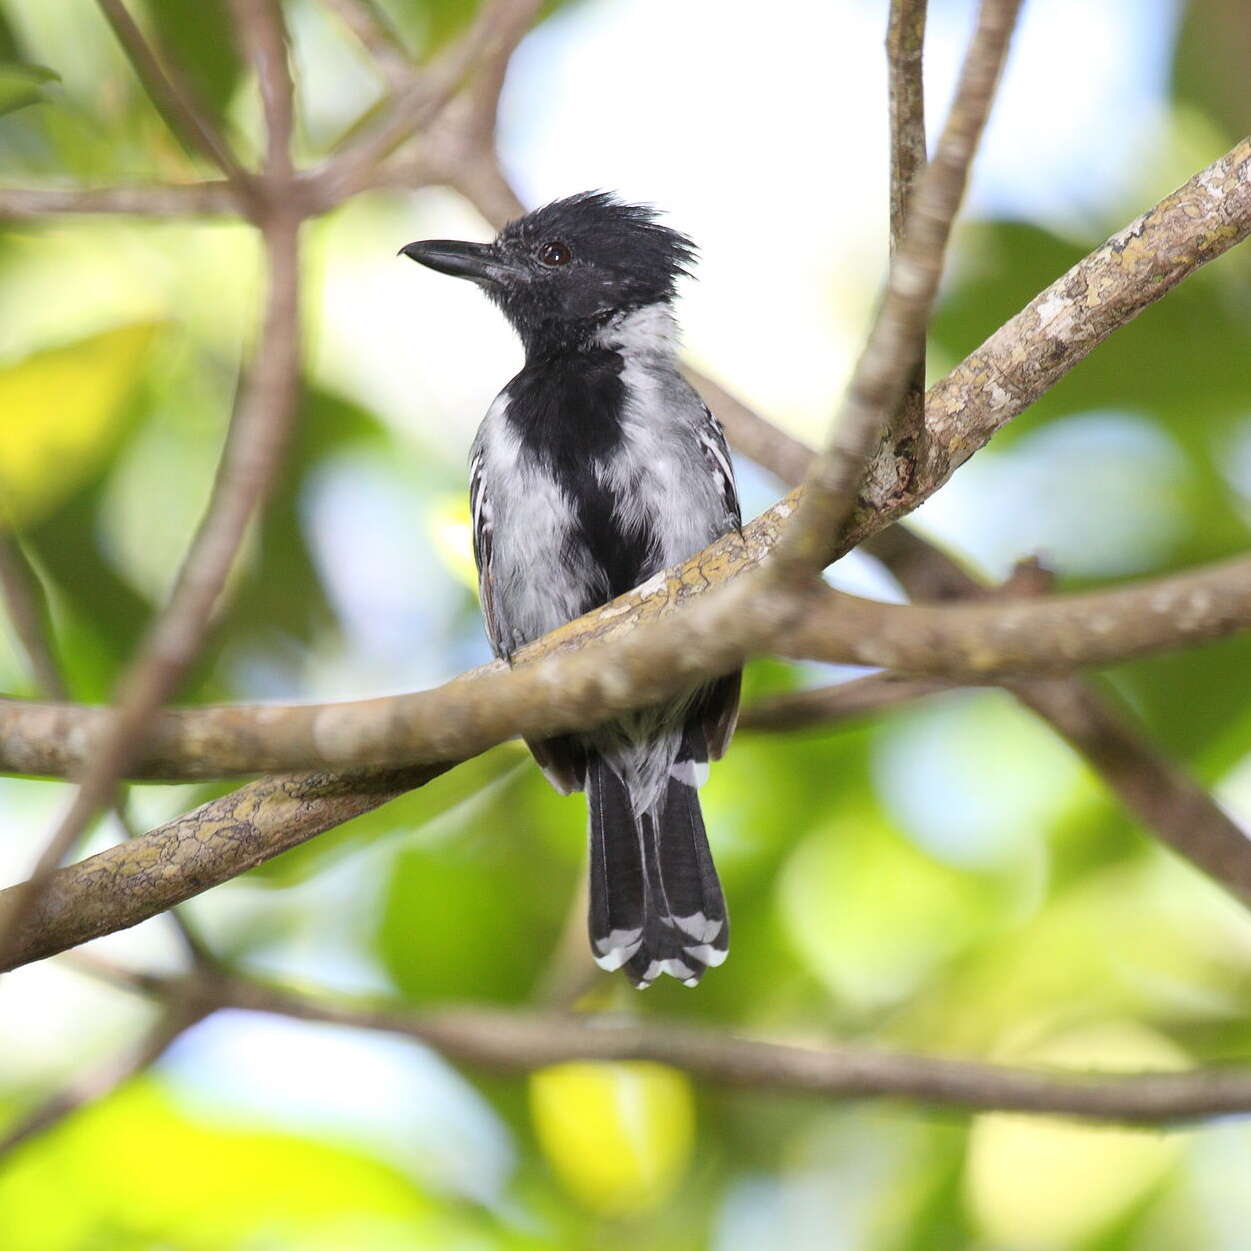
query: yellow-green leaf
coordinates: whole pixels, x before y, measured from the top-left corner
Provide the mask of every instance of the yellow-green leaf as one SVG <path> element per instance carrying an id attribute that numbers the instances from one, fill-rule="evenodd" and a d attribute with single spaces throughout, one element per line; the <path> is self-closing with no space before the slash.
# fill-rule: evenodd
<path id="1" fill-rule="evenodd" d="M 673 1191 L 686 1173 L 692 1149 L 694 1121 L 692 1094 L 686 1075 L 654 1062 L 569 1062 L 535 1072 L 530 1081 L 531 1112 L 541 1148 L 566 1189 L 586 1207 L 603 1214 L 620 1215 L 655 1207 Z"/>
<path id="2" fill-rule="evenodd" d="M 142 1081 L 78 1115 L 55 1132 L 29 1144 L 0 1177 L 0 1245 L 7 1251 L 77 1251 L 88 1246 L 177 1247 L 182 1251 L 211 1251 L 247 1247 L 387 1247 L 402 1251 L 449 1245 L 440 1211 L 399 1172 L 361 1153 L 280 1132 L 198 1122 L 182 1115 L 154 1082 Z"/>
<path id="3" fill-rule="evenodd" d="M 58 81 L 60 76 L 46 67 L 17 63 L 0 63 L 0 116 L 27 106 L 47 99 L 46 88 L 48 83 Z"/>
<path id="4" fill-rule="evenodd" d="M 20 529 L 41 521 L 95 474 L 117 446 L 125 430 L 127 403 L 137 382 L 156 327 L 150 324 L 137 324 L 111 330 L 59 348 L 41 351 L 0 371 L 0 518 Z"/>

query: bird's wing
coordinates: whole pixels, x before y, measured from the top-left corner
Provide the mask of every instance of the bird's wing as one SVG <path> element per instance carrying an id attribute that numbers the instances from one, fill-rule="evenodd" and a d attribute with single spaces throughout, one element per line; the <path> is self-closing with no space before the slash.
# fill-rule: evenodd
<path id="1" fill-rule="evenodd" d="M 724 753 L 734 732 L 738 714 L 741 674 L 734 673 L 715 680 L 703 688 L 694 709 L 694 719 L 703 730 L 703 758 L 696 763 L 719 759 Z M 741 527 L 741 511 L 730 454 L 722 427 L 706 404 L 703 409 L 704 417 L 697 430 L 698 439 L 709 471 L 718 484 L 730 521 L 734 527 Z M 698 742 L 696 738 L 691 740 L 692 746 Z"/>
<path id="2" fill-rule="evenodd" d="M 512 653 L 512 642 L 509 632 L 496 611 L 494 606 L 492 560 L 493 530 L 493 514 L 485 480 L 483 449 L 475 446 L 470 459 L 470 502 L 472 521 L 474 555 L 478 571 L 481 608 L 490 641 L 496 655 L 506 658 Z"/>
<path id="3" fill-rule="evenodd" d="M 703 408 L 703 419 L 697 427 L 697 437 L 709 471 L 717 482 L 729 516 L 737 528 L 741 523 L 741 511 L 732 464 L 723 429 L 706 404 Z"/>

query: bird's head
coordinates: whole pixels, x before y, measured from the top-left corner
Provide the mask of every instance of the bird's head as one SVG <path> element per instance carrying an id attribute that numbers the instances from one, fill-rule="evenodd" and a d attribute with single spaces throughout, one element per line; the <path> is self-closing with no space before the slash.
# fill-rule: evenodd
<path id="1" fill-rule="evenodd" d="M 586 192 L 545 205 L 507 224 L 491 244 L 443 240 L 419 241 L 403 247 L 402 254 L 434 270 L 475 281 L 498 304 L 518 332 L 528 350 L 588 341 L 597 328 L 621 312 L 672 301 L 677 281 L 694 259 L 695 247 L 687 237 L 658 223 L 651 208 L 621 203 L 606 192 Z"/>

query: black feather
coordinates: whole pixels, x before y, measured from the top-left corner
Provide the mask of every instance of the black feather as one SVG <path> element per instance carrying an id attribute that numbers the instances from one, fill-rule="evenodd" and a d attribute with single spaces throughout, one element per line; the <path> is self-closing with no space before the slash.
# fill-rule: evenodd
<path id="1" fill-rule="evenodd" d="M 592 952 L 601 966 L 610 969 L 620 967 L 638 948 L 645 921 L 645 890 L 640 840 L 627 789 L 613 769 L 598 755 L 588 760 L 587 778 L 590 878 L 588 922 Z"/>
<path id="2" fill-rule="evenodd" d="M 665 972 L 692 986 L 697 983 L 708 967 L 722 963 L 728 950 L 729 930 L 723 894 L 710 854 L 696 788 L 672 778 L 659 805 L 640 816 L 638 823 L 642 855 L 644 918 L 641 945 L 625 966 L 628 977 L 641 989 Z"/>

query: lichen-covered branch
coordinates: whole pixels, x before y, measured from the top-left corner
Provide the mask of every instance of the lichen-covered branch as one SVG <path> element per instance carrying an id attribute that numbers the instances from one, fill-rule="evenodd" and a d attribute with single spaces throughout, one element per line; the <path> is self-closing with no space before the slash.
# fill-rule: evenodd
<path id="1" fill-rule="evenodd" d="M 703 676 L 738 664 L 742 644 L 728 637 L 726 623 L 748 619 L 748 630 L 776 636 L 779 623 L 755 607 L 750 596 L 727 600 L 746 579 L 702 599 L 714 610 L 625 628 L 607 665 L 596 648 L 547 655 L 543 664 L 522 664 L 417 695 L 335 706 L 325 722 L 326 709 L 263 710 L 249 737 L 242 724 L 220 733 L 232 750 L 247 744 L 256 754 L 249 767 L 262 767 L 280 717 L 289 742 L 304 751 L 382 760 L 402 742 L 409 760 L 456 761 L 516 733 L 543 734 L 579 727 L 592 719 L 657 700 Z M 1090 654 L 1128 654 L 1162 632 L 1172 639 L 1178 627 L 1211 638 L 1234 623 L 1251 624 L 1251 559 L 1155 583 L 1052 600 L 897 607 L 870 603 L 829 591 L 814 594 L 781 642 L 784 652 L 908 669 L 932 664 L 935 648 L 964 655 L 972 677 L 1001 676 L 1042 657 L 1055 664 L 1051 639 L 1070 649 L 1063 664 L 1072 665 L 1078 643 Z M 15 934 L 6 968 L 135 923 L 425 781 L 428 771 L 416 765 L 398 773 L 321 774 L 263 779 L 122 847 L 114 848 L 52 875 L 36 909 Z M 1234 892 L 1251 901 L 1250 860 L 1209 865 Z M 21 886 L 0 892 L 0 911 L 10 907 Z M 222 709 L 218 714 L 239 721 L 240 709 Z M 611 614 L 598 627 L 611 633 Z M 830 654 L 830 640 L 839 639 L 838 654 Z"/>
<path id="2" fill-rule="evenodd" d="M 53 873 L 13 937 L 0 966 L 1 972 L 136 924 L 272 858 L 286 850 L 429 781 L 450 766 L 433 766 L 388 772 L 316 773 L 262 778 L 137 838 Z M 21 888 L 12 886 L 0 892 L 0 912 L 5 911 Z"/>
<path id="3" fill-rule="evenodd" d="M 976 29 L 961 70 L 954 99 L 933 160 L 921 176 L 907 214 L 905 230 L 890 265 L 884 297 L 838 413 L 829 446 L 814 462 L 794 516 L 770 565 L 776 577 L 791 585 L 801 584 L 829 563 L 838 534 L 856 502 L 859 483 L 884 431 L 903 400 L 923 353 L 926 327 L 941 275 L 949 236 L 989 112 L 1019 10 L 1020 0 L 982 0 Z"/>
<path id="4" fill-rule="evenodd" d="M 753 598 L 752 579 L 730 577 L 754 560 L 759 531 L 745 543 L 732 535 L 689 564 L 540 639 L 519 652 L 513 669 L 496 663 L 428 691 L 326 705 L 223 706 L 164 711 L 150 729 L 144 764 L 181 776 L 328 767 L 395 766 L 462 759 L 517 734 L 544 735 L 575 730 L 666 697 L 736 666 L 763 646 L 792 658 L 852 664 L 973 683 L 1101 665 L 1154 651 L 1214 640 L 1251 626 L 1251 558 L 1241 558 L 1162 578 L 1070 596 L 1003 598 L 972 603 L 892 605 L 868 601 L 823 587 L 806 592 L 795 619 L 779 623 L 775 606 Z M 93 710 L 0 700 L 0 762 L 10 768 L 62 763 L 90 739 Z"/>
<path id="5" fill-rule="evenodd" d="M 1085 257 L 1000 328 L 927 395 L 926 444 L 911 471 L 913 484 L 900 486 L 898 469 L 882 465 L 865 503 L 880 515 L 896 516 L 909 511 L 940 486 L 1001 427 L 1035 401 L 1108 336 L 1172 290 L 1184 278 L 1246 238 L 1251 229 L 1251 137 L 1244 138 L 1226 154 Z"/>
<path id="6" fill-rule="evenodd" d="M 796 622 L 778 650 L 796 658 L 835 660 L 974 682 L 1032 674 L 1061 673 L 1118 662 L 1158 650 L 1219 639 L 1251 625 L 1251 558 L 1241 557 L 1187 572 L 1083 594 L 932 605 L 888 606 L 834 593 L 813 598 L 805 619 Z"/>
<path id="7" fill-rule="evenodd" d="M 923 72 L 924 41 L 928 0 L 891 0 L 886 43 L 888 76 L 888 107 L 890 139 L 890 240 L 892 256 L 903 239 L 908 212 L 927 158 Z M 917 361 L 898 409 L 890 424 L 890 434 L 896 446 L 921 436 L 924 427 L 925 345 L 922 341 Z"/>

